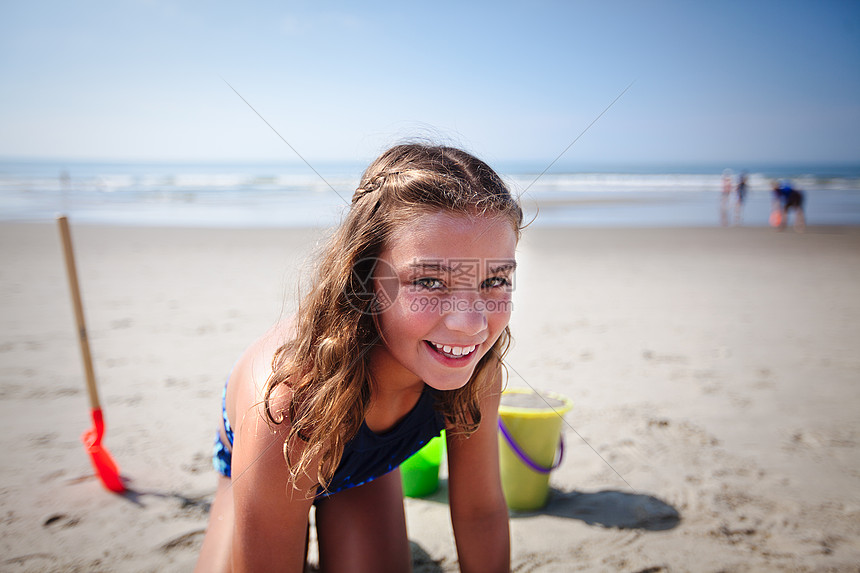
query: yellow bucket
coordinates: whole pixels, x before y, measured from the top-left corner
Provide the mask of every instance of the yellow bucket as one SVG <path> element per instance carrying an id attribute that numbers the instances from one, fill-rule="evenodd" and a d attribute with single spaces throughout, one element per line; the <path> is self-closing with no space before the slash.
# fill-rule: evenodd
<path id="1" fill-rule="evenodd" d="M 503 490 L 508 507 L 513 510 L 525 511 L 541 509 L 546 504 L 549 493 L 549 473 L 561 463 L 563 453 L 562 416 L 572 408 L 573 404 L 569 398 L 549 392 L 536 392 L 530 389 L 511 389 L 503 391 L 499 412 L 500 467 Z"/>

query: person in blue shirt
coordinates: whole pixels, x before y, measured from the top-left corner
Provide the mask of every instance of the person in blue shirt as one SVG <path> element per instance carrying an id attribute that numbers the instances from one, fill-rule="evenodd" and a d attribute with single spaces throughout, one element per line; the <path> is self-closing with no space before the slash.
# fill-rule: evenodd
<path id="1" fill-rule="evenodd" d="M 772 220 L 780 230 L 785 229 L 788 222 L 789 212 L 795 211 L 795 216 L 794 229 L 800 232 L 804 232 L 806 226 L 804 208 L 805 196 L 803 192 L 792 187 L 788 181 L 779 181 L 775 180 L 772 182 L 773 196 L 773 211 Z"/>

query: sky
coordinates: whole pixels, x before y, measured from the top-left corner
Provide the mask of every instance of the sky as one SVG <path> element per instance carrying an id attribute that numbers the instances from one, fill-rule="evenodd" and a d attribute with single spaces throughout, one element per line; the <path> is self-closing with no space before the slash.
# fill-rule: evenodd
<path id="1" fill-rule="evenodd" d="M 295 161 L 298 153 L 308 161 L 367 161 L 394 141 L 418 136 L 463 146 L 488 161 L 550 161 L 563 152 L 562 163 L 860 162 L 860 1 L 742 1 L 446 2 L 247 2 L 146 0 L 2 1 L 0 5 L 0 157 L 15 158 L 144 161 Z"/>

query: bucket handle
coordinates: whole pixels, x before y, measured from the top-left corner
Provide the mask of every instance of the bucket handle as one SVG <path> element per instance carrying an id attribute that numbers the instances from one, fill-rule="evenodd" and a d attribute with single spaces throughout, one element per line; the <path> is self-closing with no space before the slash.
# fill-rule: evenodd
<path id="1" fill-rule="evenodd" d="M 518 445 L 500 417 L 499 416 L 498 421 L 499 428 L 506 441 L 514 453 L 519 457 L 522 462 L 533 470 L 539 473 L 547 474 L 559 467 L 563 459 L 564 451 L 564 440 L 562 435 L 559 441 L 558 453 L 556 461 L 548 468 L 537 463 L 528 456 L 522 448 Z"/>

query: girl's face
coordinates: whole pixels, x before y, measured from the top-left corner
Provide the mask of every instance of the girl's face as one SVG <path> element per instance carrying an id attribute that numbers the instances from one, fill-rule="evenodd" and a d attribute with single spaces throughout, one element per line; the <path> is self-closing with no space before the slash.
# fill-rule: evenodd
<path id="1" fill-rule="evenodd" d="M 509 322 L 515 260 L 516 236 L 509 221 L 498 217 L 456 215 L 444 211 L 422 216 L 395 232 L 389 245 L 381 254 L 374 275 L 374 286 L 382 302 L 376 318 L 383 341 L 371 352 L 371 365 L 377 384 L 394 389 L 425 384 L 439 390 L 459 389 L 468 382 L 481 358 L 490 350 Z"/>

